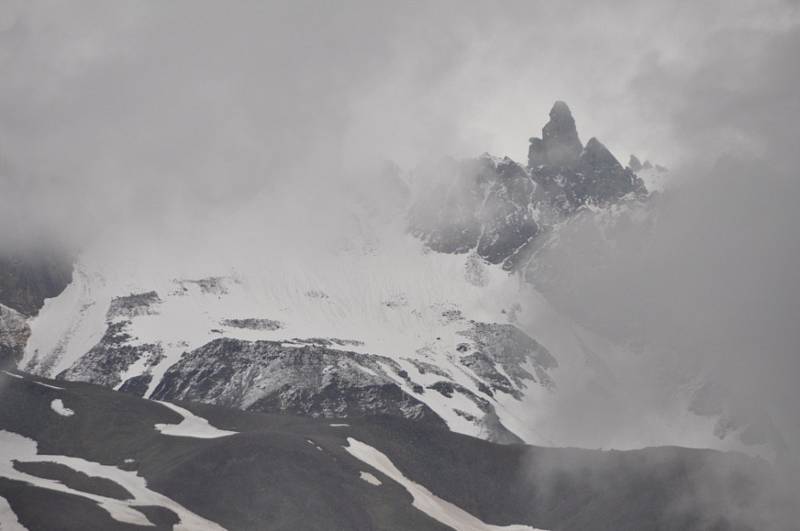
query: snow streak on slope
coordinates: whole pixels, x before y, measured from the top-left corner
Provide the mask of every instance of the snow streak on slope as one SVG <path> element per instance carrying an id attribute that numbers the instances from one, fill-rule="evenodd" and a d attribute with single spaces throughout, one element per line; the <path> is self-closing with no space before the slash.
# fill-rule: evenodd
<path id="1" fill-rule="evenodd" d="M 156 424 L 155 429 L 165 435 L 181 437 L 206 438 L 218 438 L 236 434 L 237 432 L 218 429 L 210 425 L 206 419 L 196 416 L 186 409 L 167 402 L 157 401 L 161 404 L 177 413 L 183 417 L 182 421 L 178 424 Z"/>
<path id="2" fill-rule="evenodd" d="M 387 456 L 378 450 L 364 443 L 352 438 L 347 438 L 348 444 L 345 448 L 351 455 L 381 472 L 403 486 L 413 496 L 413 506 L 438 521 L 458 531 L 542 531 L 526 525 L 518 525 L 500 526 L 487 524 L 453 504 L 437 496 L 423 486 L 407 478 L 391 461 Z"/>
<path id="3" fill-rule="evenodd" d="M 112 466 L 104 465 L 73 457 L 37 454 L 37 443 L 31 439 L 5 430 L 0 430 L 0 447 L 4 448 L 0 461 L 0 476 L 11 480 L 24 482 L 34 486 L 87 498 L 95 502 L 117 521 L 135 525 L 150 526 L 154 524 L 142 513 L 133 506 L 158 506 L 166 508 L 174 512 L 181 521 L 174 528 L 182 531 L 198 530 L 223 530 L 220 526 L 189 511 L 174 501 L 147 488 L 145 480 L 133 472 L 124 471 Z M 108 479 L 120 485 L 133 495 L 133 499 L 121 500 L 76 490 L 65 485 L 58 481 L 39 477 L 16 470 L 13 465 L 14 461 L 27 462 L 50 462 L 65 465 L 72 469 L 89 475 Z"/>
<path id="4" fill-rule="evenodd" d="M 19 366 L 29 368 L 42 375 L 57 375 L 72 364 L 77 352 L 86 353 L 101 340 L 105 329 L 104 317 L 111 298 L 110 292 L 103 277 L 98 274 L 91 276 L 83 269 L 76 267 L 72 281 L 58 297 L 47 299 L 39 314 L 31 322 L 32 333 L 25 350 L 25 354 Z"/>

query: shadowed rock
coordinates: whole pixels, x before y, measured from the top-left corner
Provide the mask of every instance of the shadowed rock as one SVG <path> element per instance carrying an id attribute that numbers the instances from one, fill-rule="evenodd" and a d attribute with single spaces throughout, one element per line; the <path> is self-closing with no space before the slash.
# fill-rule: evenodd
<path id="1" fill-rule="evenodd" d="M 550 119 L 542 130 L 542 139 L 532 138 L 529 153 L 529 167 L 533 168 L 543 165 L 548 165 L 562 167 L 570 167 L 577 163 L 583 148 L 578 136 L 575 121 L 568 106 L 562 101 L 556 101 L 549 114 Z"/>

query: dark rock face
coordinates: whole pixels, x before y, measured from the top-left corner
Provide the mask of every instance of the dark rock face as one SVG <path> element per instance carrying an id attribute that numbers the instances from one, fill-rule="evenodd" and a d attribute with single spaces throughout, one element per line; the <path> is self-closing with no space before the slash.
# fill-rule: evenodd
<path id="1" fill-rule="evenodd" d="M 129 345 L 131 338 L 126 329 L 130 321 L 118 321 L 109 324 L 103 337 L 99 343 L 67 369 L 58 374 L 55 378 L 65 380 L 97 383 L 106 386 L 113 387 L 120 383 L 120 373 L 124 371 L 131 365 L 144 355 L 149 355 L 151 364 L 155 364 L 163 354 L 161 346 L 156 344 Z"/>
<path id="2" fill-rule="evenodd" d="M 22 358 L 27 340 L 30 335 L 30 329 L 27 323 L 25 316 L 14 310 L 0 304 L 0 368 L 11 366 L 15 366 L 18 361 Z"/>
<path id="3" fill-rule="evenodd" d="M 255 318 L 244 318 L 242 319 L 225 319 L 220 322 L 220 325 L 235 328 L 258 330 L 269 330 L 273 331 L 282 328 L 283 324 L 278 321 L 269 319 Z"/>
<path id="4" fill-rule="evenodd" d="M 604 206 L 630 194 L 646 195 L 646 189 L 642 180 L 637 177 L 632 168 L 624 168 L 605 146 L 595 138 L 590 139 L 585 147 L 581 145 L 571 113 L 564 102 L 556 102 L 550 113 L 550 120 L 542 129 L 543 139 L 532 138 L 529 154 L 529 170 L 534 181 L 539 184 L 543 201 L 560 213 L 569 214 L 584 205 L 593 204 Z M 631 164 L 641 166 L 633 156 Z"/>
<path id="5" fill-rule="evenodd" d="M 522 397 L 521 389 L 526 388 L 526 381 L 538 382 L 545 387 L 552 389 L 554 385 L 547 371 L 557 367 L 558 363 L 548 350 L 513 325 L 492 323 L 473 323 L 472 328 L 459 333 L 473 341 L 474 352 L 459 358 L 462 363 L 473 370 L 483 382 L 488 383 L 492 391 L 500 391 L 508 393 L 518 399 Z M 536 375 L 531 374 L 525 367 L 528 362 L 532 364 Z M 499 367 L 508 377 L 504 376 L 498 369 Z"/>
<path id="6" fill-rule="evenodd" d="M 156 305 L 160 304 L 161 300 L 155 291 L 151 291 L 143 293 L 132 294 L 122 297 L 116 297 L 111 302 L 106 316 L 107 320 L 112 320 L 118 318 L 130 319 L 142 315 L 153 315 L 157 313 Z"/>
<path id="7" fill-rule="evenodd" d="M 475 249 L 480 257 L 491 263 L 513 263 L 514 258 L 520 251 L 538 232 L 533 203 L 535 185 L 523 168 L 509 158 L 498 160 L 486 155 L 475 159 L 462 161 L 446 160 L 432 168 L 422 170 L 428 188 L 413 205 L 410 214 L 410 231 L 425 241 L 430 248 L 438 252 L 463 253 Z"/>
<path id="8" fill-rule="evenodd" d="M 43 305 L 45 298 L 57 297 L 72 280 L 72 259 L 64 253 L 48 252 L 26 252 L 12 255 L 0 253 L 0 303 L 19 312 L 28 316 L 34 316 Z"/>
<path id="9" fill-rule="evenodd" d="M 279 412 L 326 418 L 359 417 L 384 414 L 406 418 L 412 420 L 444 425 L 443 421 L 426 406 L 401 389 L 397 384 L 392 383 L 355 386 L 343 381 L 332 381 L 317 389 L 298 389 L 290 385 L 286 385 L 254 403 L 247 409 L 251 411 Z"/>
<path id="10" fill-rule="evenodd" d="M 531 138 L 531 147 L 529 151 L 529 167 L 534 168 L 543 165 L 562 167 L 571 167 L 579 160 L 583 147 L 578 136 L 575 121 L 568 106 L 563 101 L 556 101 L 549 114 L 550 120 L 542 130 L 542 139 Z"/>
<path id="11" fill-rule="evenodd" d="M 193 400 L 253 411 L 292 413 L 331 418 L 386 414 L 444 426 L 444 421 L 427 406 L 402 389 L 386 370 L 402 376 L 397 362 L 385 357 L 330 349 L 315 345 L 293 347 L 270 341 L 247 341 L 223 338 L 211 342 L 187 354 L 168 370 L 151 398 L 167 400 Z"/>
<path id="12" fill-rule="evenodd" d="M 585 205 L 607 206 L 629 195 L 644 197 L 648 191 L 632 169 L 623 167 L 602 143 L 592 137 L 584 148 L 579 138 L 574 119 L 567 105 L 560 101 L 555 103 L 550 113 L 550 119 L 542 130 L 542 138 L 531 138 L 527 169 L 508 158 L 498 160 L 488 155 L 462 161 L 446 160 L 420 171 L 419 179 L 424 185 L 410 211 L 409 231 L 424 241 L 434 251 L 448 253 L 465 253 L 473 251 L 482 259 L 493 264 L 502 264 L 506 270 L 515 270 L 529 259 L 535 237 L 547 230 L 547 225 L 571 215 Z"/>
<path id="13" fill-rule="evenodd" d="M 592 137 L 572 167 L 541 166 L 532 170 L 533 177 L 540 186 L 540 190 L 548 204 L 558 212 L 568 215 L 585 205 L 592 204 L 600 206 L 606 206 L 621 199 L 628 194 L 644 196 L 647 192 L 643 182 L 632 170 L 623 167 L 602 143 Z"/>

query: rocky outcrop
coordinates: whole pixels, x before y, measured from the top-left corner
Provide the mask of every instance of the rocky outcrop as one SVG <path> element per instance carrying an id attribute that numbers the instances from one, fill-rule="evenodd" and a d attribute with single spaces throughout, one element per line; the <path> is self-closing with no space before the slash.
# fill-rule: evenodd
<path id="1" fill-rule="evenodd" d="M 28 252 L 0 253 L 0 303 L 25 315 L 32 316 L 36 314 L 42 306 L 45 299 L 57 296 L 72 281 L 72 258 L 66 254 L 51 251 L 45 252 Z"/>
<path id="2" fill-rule="evenodd" d="M 637 177 L 633 169 L 623 167 L 604 145 L 595 138 L 591 138 L 584 147 L 580 142 L 574 120 L 568 107 L 562 102 L 556 102 L 550 113 L 550 120 L 542 130 L 542 139 L 532 138 L 529 153 L 529 170 L 534 181 L 539 184 L 542 201 L 561 214 L 570 214 L 582 206 L 589 204 L 604 206 L 619 200 L 629 194 L 646 195 L 646 189 L 642 180 Z M 634 156 L 633 165 L 639 161 Z"/>
<path id="3" fill-rule="evenodd" d="M 572 167 L 577 163 L 582 152 L 583 148 L 578 136 L 575 121 L 568 106 L 562 101 L 556 101 L 549 114 L 550 119 L 542 130 L 542 138 L 531 138 L 530 142 L 528 166 L 533 169 L 541 166 Z"/>
<path id="4" fill-rule="evenodd" d="M 401 372 L 393 360 L 385 357 L 331 349 L 316 345 L 294 347 L 271 341 L 251 341 L 223 338 L 211 342 L 187 354 L 168 370 L 152 395 L 155 399 L 200 401 L 251 411 L 282 412 L 334 418 L 383 414 L 399 416 L 423 422 L 444 425 L 444 421 L 422 402 L 402 389 L 387 371 Z"/>
<path id="5" fill-rule="evenodd" d="M 478 158 L 462 161 L 446 160 L 434 167 L 421 170 L 425 191 L 420 194 L 410 213 L 410 230 L 433 250 L 446 253 L 465 253 L 474 249 L 481 258 L 493 264 L 503 263 L 511 267 L 520 251 L 539 232 L 534 204 L 535 185 L 525 170 L 510 158 L 498 159 L 485 155 Z"/>
<path id="6" fill-rule="evenodd" d="M 632 154 L 631 153 L 627 167 L 633 171 L 633 172 L 637 172 L 643 169 L 643 165 L 639 159 L 639 158 Z"/>
<path id="7" fill-rule="evenodd" d="M 491 264 L 502 264 L 506 270 L 514 270 L 528 260 L 536 237 L 552 225 L 588 205 L 608 206 L 627 196 L 644 197 L 647 191 L 643 182 L 631 168 L 624 168 L 605 146 L 594 137 L 584 146 L 580 140 L 574 119 L 568 106 L 560 101 L 554 104 L 547 124 L 542 128 L 542 138 L 531 138 L 527 169 L 507 157 L 502 159 L 484 155 L 478 158 L 459 161 L 448 159 L 418 171 L 417 180 L 422 184 L 410 211 L 409 231 L 421 239 L 434 251 L 448 253 L 473 253 Z"/>
<path id="8" fill-rule="evenodd" d="M 25 345 L 30 334 L 30 329 L 24 315 L 12 309 L 0 304 L 0 367 L 5 367 L 14 366 L 23 356 Z"/>
<path id="9" fill-rule="evenodd" d="M 262 318 L 234 318 L 232 319 L 224 319 L 220 321 L 220 325 L 235 328 L 255 330 L 277 330 L 283 327 L 282 323 L 274 320 Z"/>
<path id="10" fill-rule="evenodd" d="M 162 355 L 162 347 L 158 344 L 136 344 L 127 329 L 131 321 L 118 321 L 109 323 L 105 333 L 100 341 L 87 353 L 68 368 L 57 375 L 57 379 L 89 382 L 112 387 L 122 383 L 121 375 L 140 358 L 146 357 L 146 364 L 154 365 L 159 361 Z"/>
<path id="11" fill-rule="evenodd" d="M 630 194 L 643 196 L 647 193 L 643 182 L 632 170 L 624 168 L 603 144 L 593 137 L 586 145 L 577 161 L 571 167 L 541 166 L 531 170 L 533 178 L 538 183 L 545 202 L 559 213 L 568 215 L 584 205 L 606 206 L 620 200 Z"/>
<path id="12" fill-rule="evenodd" d="M 459 333 L 470 340 L 472 344 L 460 344 L 458 350 L 468 352 L 460 358 L 461 363 L 471 369 L 483 383 L 488 385 L 491 391 L 502 391 L 520 399 L 526 386 L 526 381 L 536 382 L 545 387 L 551 389 L 555 386 L 547 371 L 557 367 L 558 363 L 548 350 L 513 325 L 493 323 L 481 323 L 475 322 L 470 329 Z"/>
<path id="13" fill-rule="evenodd" d="M 537 343 L 537 353 L 528 350 L 530 340 L 521 346 L 513 344 L 522 333 L 498 325 L 498 329 L 488 325 L 466 333 L 468 349 L 479 350 L 485 361 L 481 366 L 464 364 L 464 368 L 472 372 L 478 393 L 454 381 L 449 373 L 438 366 L 415 360 L 414 365 L 420 373 L 441 376 L 434 384 L 424 387 L 392 358 L 331 348 L 318 344 L 295 345 L 286 342 L 250 341 L 228 338 L 218 339 L 183 355 L 179 362 L 168 369 L 150 397 L 155 399 L 197 401 L 252 411 L 300 414 L 314 417 L 337 418 L 383 415 L 397 416 L 428 424 L 447 426 L 438 412 L 450 407 L 434 396 L 451 399 L 457 394 L 476 405 L 472 413 L 457 408 L 450 411 L 476 425 L 484 438 L 498 442 L 520 442 L 519 438 L 502 425 L 495 410 L 492 383 L 484 384 L 482 378 L 497 374 L 497 366 L 514 379 L 493 387 L 498 391 L 506 392 L 519 399 L 526 380 L 535 382 L 536 378 L 526 369 L 531 367 L 538 376 L 555 363 Z M 131 378 L 122 384 L 121 389 L 137 394 L 149 384 L 148 374 Z"/>
<path id="14" fill-rule="evenodd" d="M 128 319 L 143 315 L 153 315 L 157 314 L 157 305 L 162 302 L 158 295 L 154 290 L 149 292 L 133 294 L 112 299 L 109 308 L 107 312 L 106 319 L 110 321 L 121 318 Z"/>

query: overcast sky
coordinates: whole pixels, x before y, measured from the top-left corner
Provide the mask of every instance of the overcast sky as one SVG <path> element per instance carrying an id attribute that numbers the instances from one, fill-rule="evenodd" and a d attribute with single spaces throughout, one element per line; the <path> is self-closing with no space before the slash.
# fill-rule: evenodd
<path id="1" fill-rule="evenodd" d="M 800 285 L 796 198 L 800 193 L 797 144 L 800 109 L 800 3 L 786 0 L 639 2 L 356 2 L 33 2 L 21 0 L 0 5 L 0 220 L 3 237 L 40 228 L 82 241 L 95 227 L 121 223 L 184 224 L 259 196 L 313 210 L 342 191 L 345 177 L 390 158 L 408 169 L 429 157 L 475 155 L 487 151 L 525 161 L 529 137 L 538 135 L 554 99 L 570 103 L 583 142 L 596 135 L 624 162 L 631 152 L 669 166 L 676 191 L 663 202 L 669 207 L 644 259 L 638 249 L 621 249 L 616 263 L 627 264 L 602 280 L 610 289 L 594 302 L 601 307 L 623 272 L 648 288 L 631 299 L 617 298 L 622 322 L 632 313 L 648 321 L 655 337 L 703 337 L 729 347 L 735 337 L 751 351 L 769 342 L 778 354 L 758 385 L 781 381 L 780 391 L 789 393 L 799 342 L 795 328 Z M 752 374 L 752 357 L 739 356 L 750 363 L 735 378 Z M 581 281 L 594 283 L 594 271 Z"/>
<path id="2" fill-rule="evenodd" d="M 582 298 L 564 302 L 563 307 L 603 318 L 603 332 L 613 337 L 627 331 L 633 318 L 643 338 L 688 360 L 700 359 L 745 400 L 756 398 L 799 435 L 800 373 L 800 213 L 800 149 L 800 4 L 797 0 L 625 1 L 496 1 L 380 2 L 363 0 L 262 2 L 138 1 L 4 1 L 0 5 L 0 245 L 15 236 L 30 240 L 39 230 L 81 243 L 98 227 L 121 224 L 196 227 L 195 220 L 216 217 L 247 200 L 275 200 L 287 219 L 336 226 L 327 215 L 351 174 L 366 174 L 387 158 L 409 169 L 425 159 L 444 155 L 473 156 L 486 151 L 525 162 L 529 137 L 538 136 L 554 100 L 570 104 L 583 142 L 596 135 L 625 163 L 631 152 L 671 168 L 672 187 L 654 209 L 660 224 L 646 237 L 621 242 L 606 264 L 584 263 L 569 281 Z M 598 417 L 615 414 L 591 396 L 579 408 L 596 407 Z M 576 256 L 597 240 L 577 237 L 571 244 Z"/>
<path id="3" fill-rule="evenodd" d="M 797 1 L 645 2 L 384 2 L 36 2 L 4 1 L 0 7 L 0 165 L 3 217 L 80 231 L 109 219 L 157 217 L 169 212 L 221 204 L 282 181 L 303 181 L 311 191 L 371 161 L 390 159 L 410 168 L 424 158 L 444 154 L 467 156 L 487 151 L 525 161 L 528 137 L 539 134 L 553 100 L 562 99 L 571 104 L 583 141 L 597 135 L 623 160 L 632 152 L 674 168 L 692 156 L 714 157 L 720 150 L 762 150 L 759 137 L 783 111 L 771 116 L 759 107 L 780 95 L 781 87 L 763 86 L 764 74 L 796 80 L 797 61 L 785 54 L 797 29 Z"/>

